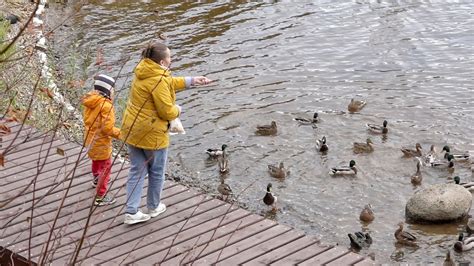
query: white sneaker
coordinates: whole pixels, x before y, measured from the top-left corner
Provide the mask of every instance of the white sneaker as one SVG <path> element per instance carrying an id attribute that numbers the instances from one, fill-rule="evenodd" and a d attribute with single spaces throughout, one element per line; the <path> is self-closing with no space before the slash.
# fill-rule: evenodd
<path id="1" fill-rule="evenodd" d="M 158 207 L 156 209 L 150 210 L 149 208 L 148 212 L 149 216 L 153 217 L 152 218 L 157 216 L 162 213 L 166 211 L 166 206 L 165 204 L 160 202 Z"/>
<path id="2" fill-rule="evenodd" d="M 143 222 L 147 221 L 151 218 L 150 215 L 142 213 L 143 212 L 139 211 L 133 215 L 131 214 L 126 213 L 125 216 L 124 224 L 129 224 L 129 225 Z"/>

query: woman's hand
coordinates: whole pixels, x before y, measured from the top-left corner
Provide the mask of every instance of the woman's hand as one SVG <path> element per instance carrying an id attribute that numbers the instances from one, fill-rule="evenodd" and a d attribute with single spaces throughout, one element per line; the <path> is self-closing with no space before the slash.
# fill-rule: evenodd
<path id="1" fill-rule="evenodd" d="M 212 80 L 211 80 L 206 77 L 202 76 L 197 76 L 199 77 L 193 77 L 193 85 L 206 85 L 212 82 Z"/>

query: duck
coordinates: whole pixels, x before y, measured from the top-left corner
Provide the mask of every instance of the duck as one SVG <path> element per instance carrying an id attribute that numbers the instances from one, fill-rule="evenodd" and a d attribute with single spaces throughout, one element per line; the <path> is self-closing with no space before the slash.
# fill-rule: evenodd
<path id="1" fill-rule="evenodd" d="M 422 148 L 420 143 L 416 143 L 415 146 L 415 150 L 408 148 L 405 147 L 401 148 L 401 150 L 405 157 L 421 157 L 422 155 Z"/>
<path id="2" fill-rule="evenodd" d="M 349 164 L 349 167 L 343 166 L 331 168 L 331 170 L 330 174 L 333 175 L 355 175 L 357 174 L 357 170 L 355 166 L 356 164 L 357 163 L 353 160 L 351 160 Z"/>
<path id="3" fill-rule="evenodd" d="M 432 167 L 436 168 L 445 169 L 449 169 L 453 170 L 454 168 L 454 159 L 453 155 L 449 154 L 447 158 L 447 161 L 443 160 L 439 160 L 432 163 L 431 164 Z"/>
<path id="4" fill-rule="evenodd" d="M 454 250 L 458 252 L 462 252 L 470 250 L 473 248 L 474 248 L 474 236 L 472 237 L 463 238 L 460 242 L 459 239 L 454 245 Z"/>
<path id="5" fill-rule="evenodd" d="M 273 165 L 268 165 L 268 171 L 272 177 L 282 179 L 286 177 L 291 173 L 285 169 L 284 166 L 283 162 L 280 162 L 279 166 Z"/>
<path id="6" fill-rule="evenodd" d="M 226 154 L 225 149 L 222 154 L 222 156 L 217 157 L 218 161 L 219 169 L 221 174 L 227 173 L 229 170 L 229 165 L 227 157 L 227 152 Z"/>
<path id="7" fill-rule="evenodd" d="M 275 135 L 277 132 L 277 125 L 275 121 L 271 121 L 271 124 L 269 125 L 258 125 L 255 133 L 258 135 L 265 135 L 263 136 L 270 135 Z"/>
<path id="8" fill-rule="evenodd" d="M 317 112 L 315 112 L 312 119 L 301 117 L 297 117 L 293 119 L 303 125 L 308 125 L 315 124 L 319 122 L 319 116 Z"/>
<path id="9" fill-rule="evenodd" d="M 273 195 L 271 189 L 272 191 L 272 184 L 270 183 L 268 183 L 265 196 L 264 195 L 263 201 L 266 205 L 275 207 L 275 205 L 277 201 L 277 197 Z"/>
<path id="10" fill-rule="evenodd" d="M 474 192 L 474 182 L 465 183 L 461 183 L 460 181 L 460 177 L 458 176 L 456 176 L 452 179 L 454 179 L 456 185 L 457 184 L 462 186 L 471 192 Z"/>
<path id="11" fill-rule="evenodd" d="M 348 111 L 351 113 L 357 112 L 361 111 L 366 104 L 366 101 L 361 100 L 357 100 L 351 99 L 351 101 L 348 106 Z"/>
<path id="12" fill-rule="evenodd" d="M 420 170 L 421 166 L 421 162 L 419 159 L 416 166 L 417 168 L 417 169 L 416 173 L 411 176 L 411 183 L 414 185 L 420 185 L 422 181 L 422 175 Z"/>
<path id="13" fill-rule="evenodd" d="M 425 156 L 425 162 L 426 164 L 430 164 L 436 161 L 437 160 L 436 151 L 435 145 L 431 145 L 430 150 Z"/>
<path id="14" fill-rule="evenodd" d="M 373 212 L 371 204 L 367 204 L 361 212 L 359 217 L 361 221 L 366 222 L 372 222 L 375 218 L 374 212 Z"/>
<path id="15" fill-rule="evenodd" d="M 369 131 L 373 133 L 380 134 L 386 134 L 388 133 L 388 129 L 387 127 L 388 121 L 386 120 L 384 120 L 382 126 L 374 124 L 366 124 L 366 127 L 367 125 Z"/>
<path id="16" fill-rule="evenodd" d="M 222 155 L 227 147 L 229 147 L 225 144 L 224 143 L 221 147 L 221 149 L 215 148 L 210 148 L 206 150 L 206 153 L 210 156 L 208 157 L 214 158 L 218 158 L 216 157 L 222 156 Z"/>
<path id="17" fill-rule="evenodd" d="M 328 151 L 328 146 L 326 142 L 326 138 L 324 135 L 321 139 L 316 141 L 316 149 L 321 152 L 325 152 Z"/>
<path id="18" fill-rule="evenodd" d="M 403 230 L 404 225 L 402 221 L 398 224 L 399 228 L 395 231 L 394 235 L 398 243 L 405 245 L 409 245 L 412 246 L 416 245 L 416 242 L 417 238 L 412 234 L 408 232 Z"/>
<path id="19" fill-rule="evenodd" d="M 227 200 L 228 196 L 232 194 L 232 190 L 229 185 L 224 183 L 224 179 L 221 178 L 221 184 L 219 184 L 218 189 L 217 187 L 218 192 L 224 196 L 226 196 L 226 199 L 224 200 Z"/>
<path id="20" fill-rule="evenodd" d="M 444 146 L 442 151 L 445 151 L 444 158 L 447 159 L 449 155 L 452 155 L 454 160 L 457 161 L 465 161 L 469 159 L 469 157 L 470 157 L 468 152 L 455 154 L 450 152 L 450 147 L 446 145 L 447 146 Z"/>
<path id="21" fill-rule="evenodd" d="M 373 143 L 370 138 L 366 138 L 366 143 L 354 142 L 353 145 L 353 149 L 354 153 L 370 153 L 374 151 L 374 149 L 372 145 Z"/>
<path id="22" fill-rule="evenodd" d="M 452 258 L 451 257 L 450 251 L 448 249 L 446 256 L 446 257 L 443 263 L 443 266 L 454 266 L 456 265 Z"/>
<path id="23" fill-rule="evenodd" d="M 373 241 L 369 233 L 355 232 L 354 234 L 350 234 L 349 232 L 348 236 L 350 240 L 351 247 L 355 248 L 355 249 L 359 250 L 365 247 L 369 247 L 372 243 Z"/>

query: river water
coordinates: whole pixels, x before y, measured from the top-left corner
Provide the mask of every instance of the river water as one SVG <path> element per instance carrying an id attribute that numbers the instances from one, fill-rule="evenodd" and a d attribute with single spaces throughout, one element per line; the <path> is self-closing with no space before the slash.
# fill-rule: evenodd
<path id="1" fill-rule="evenodd" d="M 125 100 L 132 73 L 144 44 L 161 33 L 167 36 L 166 42 L 172 50 L 172 68 L 174 75 L 205 75 L 217 81 L 211 86 L 178 93 L 178 102 L 183 108 L 182 119 L 187 135 L 173 136 L 169 157 L 193 176 L 200 186 L 215 192 L 220 179 L 216 163 L 207 159 L 205 149 L 228 144 L 230 171 L 224 179 L 239 196 L 238 200 L 250 210 L 263 215 L 270 215 L 262 200 L 267 183 L 271 182 L 278 199 L 278 212 L 270 218 L 319 237 L 323 243 L 350 246 L 347 234 L 361 230 L 371 232 L 374 242 L 368 250 L 362 250 L 361 255 L 374 254 L 378 263 L 442 263 L 447 249 L 451 249 L 457 234 L 464 228 L 465 222 L 435 226 L 405 225 L 420 239 L 418 248 L 401 247 L 395 244 L 394 233 L 398 222 L 403 221 L 406 201 L 416 191 L 432 184 L 451 182 L 453 175 L 459 175 L 464 182 L 474 179 L 467 165 L 457 164 L 455 174 L 423 167 L 423 185 L 414 188 L 409 177 L 416 171 L 414 159 L 403 158 L 399 148 L 420 142 L 426 152 L 432 143 L 440 150 L 445 143 L 458 150 L 473 149 L 474 113 L 474 22 L 473 1 L 277 1 L 254 3 L 243 1 L 187 1 L 179 4 L 172 1 L 89 1 L 73 19 L 67 30 L 75 35 L 68 40 L 76 43 L 79 51 L 102 51 L 108 74 L 115 76 L 125 61 L 117 86 L 125 89 L 118 96 Z M 347 163 L 352 159 L 356 161 L 359 171 L 357 178 L 334 178 L 327 175 L 331 167 Z M 276 180 L 267 174 L 267 165 L 284 161 L 291 173 L 285 180 Z M 355 155 L 351 143 L 364 141 L 369 135 L 375 144 L 375 152 L 367 155 Z M 389 134 L 385 137 L 368 134 L 365 123 L 381 123 L 385 118 L 388 122 Z M 278 125 L 278 134 L 274 136 L 258 136 L 254 133 L 256 125 L 269 124 L 273 119 Z M 373 205 L 376 217 L 370 225 L 362 224 L 357 217 L 366 203 Z M 292 119 L 297 116 L 311 117 L 314 112 L 320 113 L 321 121 L 316 128 L 299 125 Z M 346 112 L 351 98 L 364 99 L 369 103 L 360 113 L 350 114 Z M 326 136 L 330 148 L 326 155 L 315 150 L 315 139 Z M 474 260 L 472 252 L 454 255 L 457 262 Z M 88 69 L 91 75 L 97 73 L 97 65 L 91 64 Z"/>

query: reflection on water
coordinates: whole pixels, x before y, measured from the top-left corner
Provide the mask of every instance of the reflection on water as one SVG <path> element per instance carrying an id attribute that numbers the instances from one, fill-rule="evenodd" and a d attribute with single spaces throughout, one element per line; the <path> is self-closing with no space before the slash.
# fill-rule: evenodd
<path id="1" fill-rule="evenodd" d="M 399 221 L 404 221 L 405 202 L 414 192 L 431 184 L 448 182 L 453 174 L 423 167 L 423 185 L 414 189 L 409 178 L 416 170 L 416 161 L 401 157 L 400 147 L 420 142 L 426 152 L 433 143 L 440 149 L 446 143 L 459 150 L 473 149 L 472 133 L 474 129 L 473 46 L 474 36 L 473 2 L 379 1 L 316 1 L 312 3 L 296 3 L 292 1 L 269 3 L 226 2 L 122 1 L 90 1 L 77 18 L 78 24 L 74 29 L 81 37 L 80 48 L 101 47 L 113 74 L 118 72 L 120 59 L 131 55 L 118 86 L 129 86 L 131 73 L 139 58 L 139 52 L 145 43 L 159 34 L 166 35 L 173 54 L 174 75 L 204 74 L 218 81 L 213 85 L 180 93 L 177 101 L 183 108 L 182 120 L 188 135 L 172 137 L 171 158 L 196 175 L 203 186 L 216 188 L 220 181 L 217 163 L 206 160 L 205 149 L 229 145 L 230 170 L 225 179 L 236 193 L 245 189 L 238 199 L 254 211 L 265 216 L 267 210 L 261 202 L 268 182 L 274 182 L 274 193 L 279 197 L 279 211 L 272 217 L 276 220 L 304 230 L 321 238 L 322 242 L 349 246 L 347 233 L 363 230 L 369 232 L 375 240 L 370 249 L 361 251 L 365 255 L 373 252 L 379 262 L 415 262 L 440 264 L 464 224 L 425 226 L 411 225 L 407 227 L 420 238 L 419 249 L 396 247 L 393 235 Z M 347 165 L 350 160 L 356 160 L 359 173 L 357 177 L 332 178 L 327 174 L 332 166 Z M 281 161 L 292 171 L 283 182 L 270 178 L 266 165 Z M 368 155 L 352 153 L 352 143 L 365 140 L 370 135 L 376 150 Z M 357 220 L 360 211 L 366 203 L 372 204 L 377 218 L 371 224 L 363 225 Z M 257 125 L 268 124 L 273 120 L 279 125 L 276 136 L 258 136 L 254 134 Z M 389 135 L 372 135 L 366 130 L 365 123 L 381 124 L 386 119 L 389 123 Z M 316 127 L 298 125 L 293 119 L 298 116 L 310 117 L 314 112 L 320 113 L 321 121 Z M 367 100 L 368 104 L 360 113 L 350 114 L 345 111 L 351 98 Z M 315 150 L 315 141 L 325 135 L 330 149 L 326 155 Z M 473 176 L 467 167 L 458 164 L 454 174 L 467 181 Z M 474 255 L 468 254 L 454 254 L 456 261 L 473 261 Z"/>

